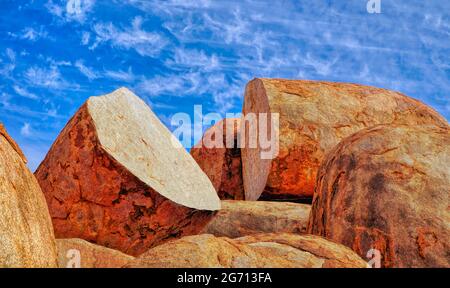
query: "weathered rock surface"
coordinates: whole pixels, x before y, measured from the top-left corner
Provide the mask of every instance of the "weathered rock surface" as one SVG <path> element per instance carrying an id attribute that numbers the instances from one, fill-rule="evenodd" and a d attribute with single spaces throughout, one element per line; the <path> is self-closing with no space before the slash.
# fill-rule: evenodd
<path id="1" fill-rule="evenodd" d="M 233 238 L 241 237 L 254 234 L 267 233 L 304 233 L 306 232 L 311 206 L 307 204 L 303 204 L 284 202 L 252 201 L 246 201 L 226 200 L 222 202 L 222 208 L 207 225 L 204 229 L 202 233 Z"/>
<path id="2" fill-rule="evenodd" d="M 25 156 L 20 148 L 17 144 L 10 136 L 7 132 L 3 124 L 1 122 L 0 125 L 0 137 L 3 136 L 4 138 L 10 145 L 19 156 L 25 164 L 26 162 L 27 164 L 27 160 Z"/>
<path id="3" fill-rule="evenodd" d="M 142 100 L 125 88 L 121 88 L 108 95 L 90 98 L 78 111 L 64 128 L 35 174 L 45 194 L 53 221 L 57 238 L 79 238 L 132 255 L 137 255 L 162 242 L 185 235 L 196 234 L 208 222 L 214 211 L 220 209 L 220 201 L 211 183 L 192 158 L 159 120 Z"/>
<path id="4" fill-rule="evenodd" d="M 93 244 L 85 240 L 72 238 L 73 239 L 58 239 L 56 240 L 58 252 L 58 260 L 59 268 L 120 268 L 135 258 L 116 250 Z M 75 266 L 75 257 L 79 257 L 79 266 Z"/>
<path id="5" fill-rule="evenodd" d="M 233 240 L 225 237 L 216 237 L 206 234 L 184 237 L 153 248 L 129 263 L 125 267 L 144 268 L 316 268 L 347 267 L 367 267 L 367 263 L 347 247 L 331 242 L 317 236 L 288 234 L 266 234 L 250 236 Z"/>
<path id="6" fill-rule="evenodd" d="M 234 118 L 229 118 L 219 122 L 206 131 L 201 141 L 191 149 L 190 153 L 211 181 L 218 194 L 220 199 L 244 200 L 244 192 L 242 176 L 241 151 L 238 147 L 238 135 L 240 128 L 240 119 Z M 227 138 L 227 130 L 229 134 Z"/>
<path id="7" fill-rule="evenodd" d="M 377 126 L 357 133 L 345 139 L 329 153 L 320 170 L 309 224 L 308 232 L 322 236 L 350 247 L 360 255 L 364 256 L 371 247 L 381 251 L 381 263 L 383 267 L 450 267 L 450 208 L 449 204 L 450 186 L 450 132 L 449 128 L 393 126 Z"/>
<path id="8" fill-rule="evenodd" d="M 248 83 L 246 88 L 243 112 L 244 116 L 250 113 L 279 113 L 279 153 L 275 159 L 261 159 L 261 148 L 248 148 L 249 131 L 245 130 L 245 135 L 241 132 L 246 140 L 246 145 L 241 149 L 244 185 L 246 200 L 262 200 L 279 199 L 297 201 L 312 197 L 314 189 L 317 172 L 324 155 L 344 138 L 364 128 L 380 124 L 389 124 L 393 123 L 415 125 L 432 123 L 443 127 L 448 126 L 448 122 L 436 112 L 420 102 L 399 93 L 377 88 L 353 84 L 309 81 L 270 79 L 255 79 Z M 248 125 L 247 121 L 240 124 L 243 128 Z"/>
<path id="9" fill-rule="evenodd" d="M 57 262 L 55 240 L 51 221 L 44 196 L 34 176 L 27 167 L 25 158 L 19 147 L 7 133 L 3 126 L 0 123 L 0 267 L 33 268 L 41 267 L 46 268 L 57 267 Z"/>

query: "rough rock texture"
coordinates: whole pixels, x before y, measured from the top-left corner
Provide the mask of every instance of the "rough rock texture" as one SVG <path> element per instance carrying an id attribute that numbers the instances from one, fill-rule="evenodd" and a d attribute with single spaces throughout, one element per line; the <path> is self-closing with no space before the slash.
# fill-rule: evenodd
<path id="1" fill-rule="evenodd" d="M 270 79 L 254 79 L 246 86 L 243 114 L 253 113 L 279 113 L 279 154 L 274 160 L 260 158 L 261 149 L 243 147 L 241 151 L 242 155 L 243 175 L 246 200 L 258 200 L 282 199 L 294 201 L 312 197 L 314 189 L 317 171 L 325 154 L 344 138 L 364 128 L 380 124 L 389 124 L 393 123 L 414 125 L 432 123 L 443 127 L 448 125 L 447 121 L 432 109 L 417 101 L 399 93 L 377 88 L 353 84 L 309 81 Z M 250 131 L 247 131 L 242 138 L 248 139 Z M 247 127 L 248 121 L 241 123 L 241 127 Z"/>
<path id="2" fill-rule="evenodd" d="M 234 238 L 261 233 L 305 233 L 306 231 L 311 206 L 307 204 L 301 204 L 285 202 L 251 201 L 243 201 L 227 200 L 222 202 L 222 208 L 214 217 L 212 221 L 207 224 L 202 233 Z"/>
<path id="3" fill-rule="evenodd" d="M 3 137 L 10 145 L 19 156 L 25 164 L 26 162 L 27 164 L 27 160 L 25 156 L 20 148 L 14 140 L 10 137 L 2 123 L 0 123 L 0 137 Z"/>
<path id="4" fill-rule="evenodd" d="M 322 236 L 350 247 L 360 255 L 364 256 L 373 247 L 381 252 L 382 260 L 381 264 L 385 267 L 450 267 L 450 208 L 449 204 L 450 186 L 450 130 L 445 128 L 396 126 L 377 126 L 357 133 L 343 140 L 327 157 L 320 170 L 309 224 L 308 232 Z"/>
<path id="5" fill-rule="evenodd" d="M 19 147 L 6 132 L 3 126 L 0 123 L 0 267 L 25 267 L 29 268 L 44 267 L 57 267 L 55 240 L 51 221 L 44 196 L 35 178 L 25 164 L 25 158 Z"/>
<path id="6" fill-rule="evenodd" d="M 229 118 L 219 122 L 206 131 L 201 141 L 191 149 L 190 153 L 211 181 L 218 194 L 219 199 L 244 200 L 244 192 L 242 176 L 241 151 L 238 147 L 238 133 L 240 129 L 240 119 L 234 118 Z M 220 143 L 222 146 L 207 144 L 210 143 Z M 228 130 L 230 134 L 226 136 Z"/>
<path id="7" fill-rule="evenodd" d="M 367 263 L 347 247 L 331 242 L 317 236 L 288 234 L 265 234 L 250 236 L 233 240 L 225 237 L 216 237 L 206 234 L 185 237 L 156 247 L 148 251 L 129 263 L 125 267 L 144 268 L 316 268 L 347 267 L 367 267 Z"/>
<path id="8" fill-rule="evenodd" d="M 45 194 L 53 221 L 57 238 L 80 238 L 107 247 L 114 248 L 131 255 L 137 255 L 164 241 L 185 235 L 196 234 L 208 222 L 214 211 L 220 208 L 220 202 L 211 183 L 192 158 L 153 113 L 143 101 L 124 87 L 110 94 L 99 97 L 91 97 L 72 118 L 60 134 L 35 174 Z"/>
<path id="9" fill-rule="evenodd" d="M 58 239 L 56 240 L 58 252 L 58 260 L 59 268 L 120 268 L 135 258 L 116 250 L 93 244 L 87 241 L 80 239 L 71 239 Z M 74 255 L 72 250 L 77 250 L 80 262 L 79 261 L 80 267 L 75 267 L 71 266 Z"/>

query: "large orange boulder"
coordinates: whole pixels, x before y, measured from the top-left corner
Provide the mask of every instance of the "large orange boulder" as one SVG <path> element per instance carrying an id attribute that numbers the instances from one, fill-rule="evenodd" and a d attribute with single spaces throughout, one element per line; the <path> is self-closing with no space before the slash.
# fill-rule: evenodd
<path id="1" fill-rule="evenodd" d="M 232 239 L 205 234 L 185 237 L 164 244 L 151 249 L 130 262 L 124 267 L 133 268 L 363 268 L 367 267 L 367 263 L 347 247 L 337 244 L 316 236 L 281 233 L 282 234 L 259 234 L 236 239 Z"/>
<path id="2" fill-rule="evenodd" d="M 217 192 L 220 199 L 244 200 L 244 192 L 242 176 L 241 153 L 238 143 L 238 135 L 240 128 L 240 119 L 234 118 L 228 118 L 220 121 L 206 131 L 200 142 L 191 149 L 190 153 L 211 181 Z"/>
<path id="3" fill-rule="evenodd" d="M 55 241 L 52 224 L 46 202 L 41 189 L 33 174 L 29 170 L 26 165 L 26 160 L 20 148 L 7 133 L 2 124 L 0 124 L 0 267 L 29 268 L 48 268 L 57 267 L 57 261 Z"/>
<path id="4" fill-rule="evenodd" d="M 331 151 L 324 161 L 320 170 L 309 223 L 308 232 L 322 236 L 350 247 L 360 255 L 365 256 L 371 248 L 380 251 L 380 264 L 384 267 L 450 267 L 450 208 L 449 204 L 450 188 L 450 129 L 431 126 L 414 127 L 406 126 L 386 126 L 382 125 L 363 130 L 347 138 Z"/>
<path id="5" fill-rule="evenodd" d="M 241 123 L 244 142 L 244 146 L 241 150 L 245 196 L 246 200 L 262 200 L 278 199 L 296 201 L 301 201 L 312 197 L 318 168 L 326 153 L 344 138 L 362 129 L 379 124 L 389 124 L 393 123 L 415 125 L 432 123 L 441 126 L 447 126 L 448 122 L 433 110 L 420 102 L 399 93 L 372 87 L 353 84 L 310 81 L 271 79 L 253 79 L 246 88 L 243 111 L 245 121 Z M 266 123 L 259 113 L 274 113 L 273 117 L 266 117 L 274 122 L 276 112 L 279 117 L 279 127 L 273 127 L 272 132 L 278 143 L 277 152 L 262 157 L 262 153 L 267 151 L 262 147 L 251 147 L 251 139 L 267 135 L 252 136 L 249 126 L 251 115 L 256 115 Z"/>
<path id="6" fill-rule="evenodd" d="M 162 242 L 185 235 L 194 234 L 201 230 L 220 206 L 220 201 L 210 181 L 187 152 L 144 102 L 127 89 L 121 88 L 108 95 L 90 98 L 77 112 L 59 135 L 46 157 L 37 170 L 35 174 L 45 194 L 53 221 L 57 238 L 80 238 L 104 246 L 116 249 L 131 255 L 137 255 Z"/>
<path id="7" fill-rule="evenodd" d="M 298 234 L 306 232 L 311 206 L 307 204 L 283 202 L 256 201 L 223 200 L 221 209 L 205 227 L 201 233 L 234 238 L 263 233 L 293 233 Z"/>

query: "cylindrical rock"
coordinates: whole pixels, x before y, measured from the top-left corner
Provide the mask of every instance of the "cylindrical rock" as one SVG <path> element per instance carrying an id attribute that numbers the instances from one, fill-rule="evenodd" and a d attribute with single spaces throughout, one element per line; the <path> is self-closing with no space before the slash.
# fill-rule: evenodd
<path id="1" fill-rule="evenodd" d="M 253 79 L 246 87 L 243 112 L 244 120 L 241 124 L 241 136 L 245 141 L 242 150 L 243 177 L 246 200 L 280 200 L 301 201 L 312 198 L 317 171 L 325 154 L 344 138 L 364 128 L 380 124 L 389 124 L 393 123 L 414 125 L 431 123 L 443 127 L 448 125 L 447 121 L 432 109 L 418 101 L 399 93 L 373 87 L 353 84 L 310 81 L 271 79 Z M 279 152 L 274 159 L 261 159 L 261 153 L 264 149 L 259 145 L 255 148 L 250 147 L 249 139 L 252 135 L 248 128 L 252 114 L 261 117 L 260 113 L 279 113 Z"/>

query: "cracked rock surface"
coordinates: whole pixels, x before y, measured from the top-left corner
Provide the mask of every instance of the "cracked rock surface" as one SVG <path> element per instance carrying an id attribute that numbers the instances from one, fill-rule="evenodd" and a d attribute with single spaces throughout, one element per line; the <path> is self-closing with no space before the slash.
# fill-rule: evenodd
<path id="1" fill-rule="evenodd" d="M 220 201 L 210 181 L 178 141 L 174 144 L 171 133 L 158 119 L 144 102 L 127 89 L 122 88 L 110 94 L 98 97 L 91 97 L 72 118 L 55 141 L 46 157 L 37 170 L 35 174 L 44 192 L 49 207 L 57 238 L 79 238 L 132 255 L 138 255 L 153 246 L 174 238 L 197 233 L 208 222 L 214 211 L 220 209 Z"/>
<path id="2" fill-rule="evenodd" d="M 355 253 L 345 246 L 331 242 L 317 236 L 280 233 L 278 234 L 261 234 L 235 239 L 231 239 L 224 237 L 217 237 L 207 234 L 186 237 L 163 244 L 148 251 L 129 263 L 124 267 L 143 268 L 313 268 L 354 267 L 365 268 L 368 264 Z"/>
<path id="3" fill-rule="evenodd" d="M 431 126 L 388 126 L 380 125 L 359 132 L 345 139 L 327 155 L 320 170 L 309 223 L 308 232 L 322 236 L 349 247 L 364 257 L 371 247 L 381 251 L 381 263 L 383 267 L 450 267 L 450 208 L 449 204 L 450 186 L 450 129 Z"/>

